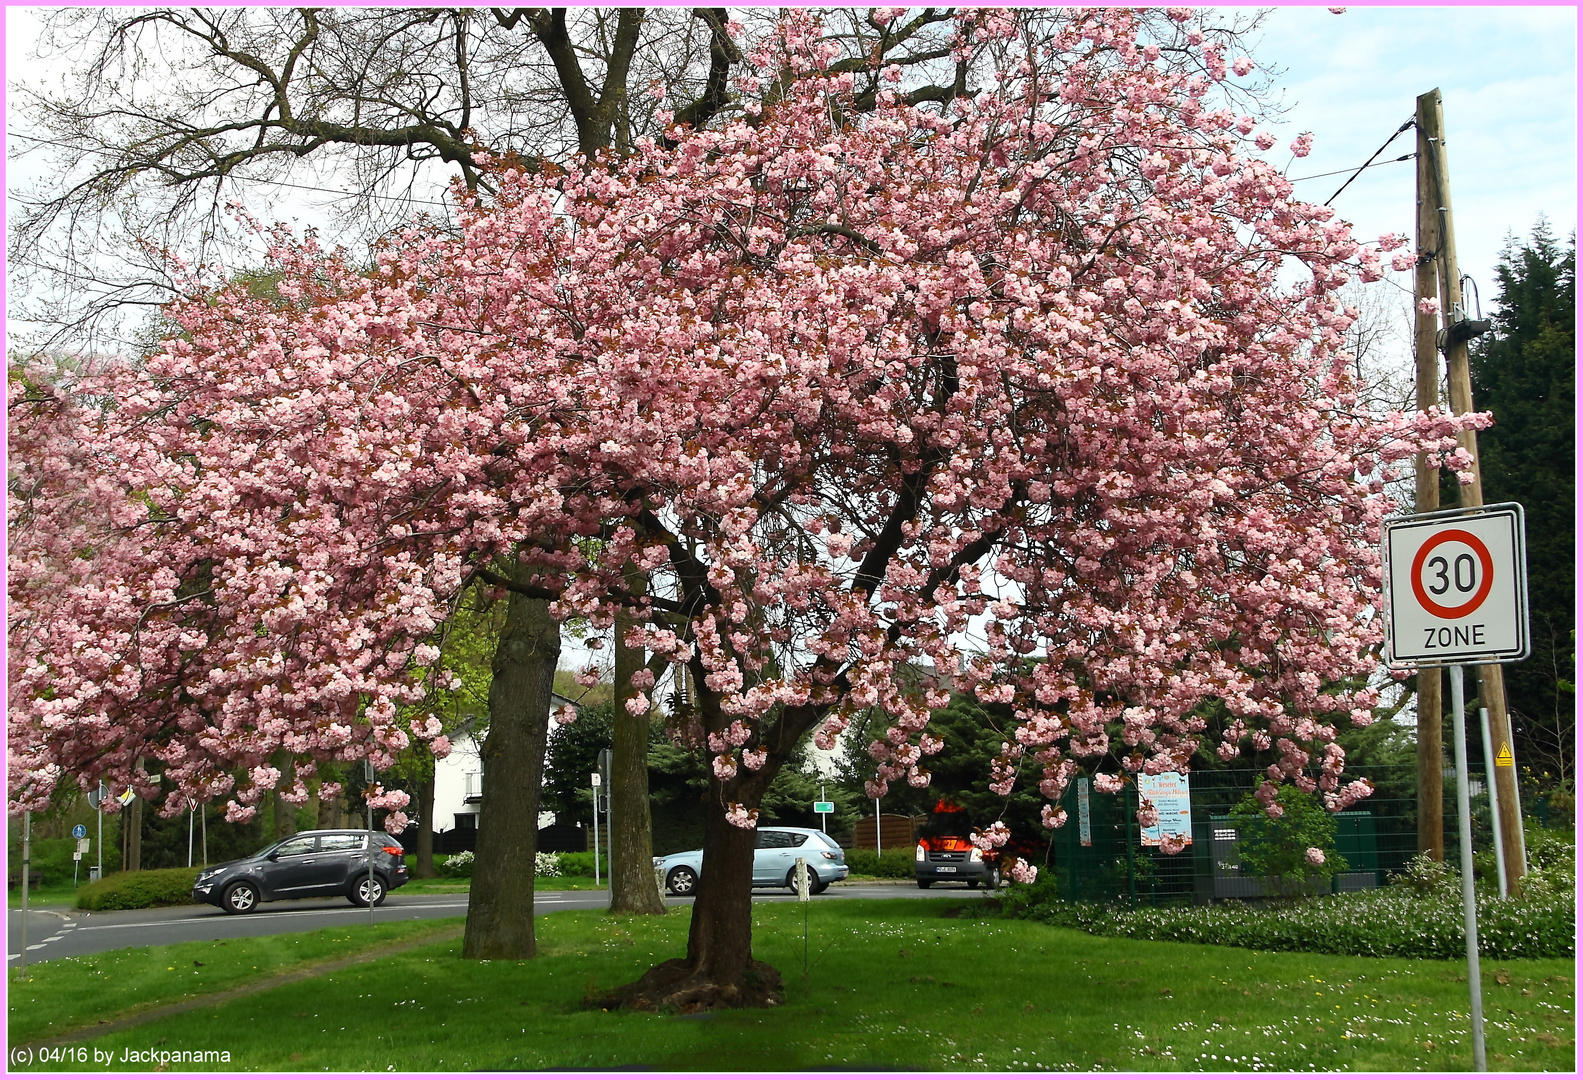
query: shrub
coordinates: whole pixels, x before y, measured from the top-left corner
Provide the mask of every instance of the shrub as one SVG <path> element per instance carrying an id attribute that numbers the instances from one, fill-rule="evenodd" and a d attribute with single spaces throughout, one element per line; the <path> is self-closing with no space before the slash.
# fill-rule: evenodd
<path id="1" fill-rule="evenodd" d="M 1261 879 L 1272 893 L 1286 896 L 1303 894 L 1320 887 L 1327 889 L 1332 875 L 1348 872 L 1349 864 L 1335 849 L 1336 821 L 1315 795 L 1291 785 L 1278 787 L 1276 797 L 1284 812 L 1272 819 L 1252 793 L 1244 796 L 1231 811 L 1230 823 L 1237 831 L 1238 852 L 1245 872 Z M 1317 863 L 1311 857 L 1316 851 L 1319 856 Z"/>
<path id="2" fill-rule="evenodd" d="M 915 874 L 914 852 L 912 848 L 887 850 L 880 854 L 868 849 L 848 849 L 845 853 L 845 859 L 851 874 L 891 879 L 912 879 Z"/>
<path id="3" fill-rule="evenodd" d="M 536 852 L 535 876 L 540 878 L 561 877 L 562 873 L 558 854 L 551 852 Z"/>
<path id="4" fill-rule="evenodd" d="M 564 875 L 590 878 L 594 877 L 594 854 L 590 852 L 563 852 L 557 854 L 560 870 Z M 608 853 L 601 851 L 599 857 L 600 872 L 602 877 L 608 875 L 609 864 Z"/>
<path id="5" fill-rule="evenodd" d="M 1394 888 L 1407 890 L 1419 896 L 1430 896 L 1452 891 L 1453 880 L 1449 867 L 1443 862 L 1435 861 L 1427 851 L 1413 857 L 1400 872 L 1392 872 L 1387 877 L 1387 884 Z"/>
<path id="6" fill-rule="evenodd" d="M 1465 956 L 1464 923 L 1459 893 L 1450 889 L 1422 897 L 1403 887 L 1309 898 L 1281 905 L 1257 906 L 1236 902 L 1210 907 L 1130 909 L 1049 899 L 1034 886 L 1013 886 L 1003 895 L 1000 914 L 1085 930 L 1095 935 L 1230 946 L 1273 951 L 1297 951 L 1344 955 L 1454 960 Z M 1490 959 L 1575 957 L 1575 893 L 1567 892 L 1502 899 L 1486 893 L 1476 900 L 1481 954 Z"/>
<path id="7" fill-rule="evenodd" d="M 471 878 L 473 869 L 474 855 L 473 851 L 463 851 L 442 860 L 437 868 L 437 872 L 441 877 L 460 878 Z"/>
<path id="8" fill-rule="evenodd" d="M 193 904 L 192 890 L 198 871 L 197 867 L 171 869 L 114 873 L 82 886 L 77 893 L 76 907 L 91 911 L 126 910 L 162 906 Z"/>

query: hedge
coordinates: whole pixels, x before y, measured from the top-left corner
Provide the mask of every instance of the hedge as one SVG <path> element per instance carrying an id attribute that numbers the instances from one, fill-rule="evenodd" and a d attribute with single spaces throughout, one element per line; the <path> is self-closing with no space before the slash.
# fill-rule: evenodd
<path id="1" fill-rule="evenodd" d="M 914 849 L 890 849 L 880 854 L 868 849 L 846 849 L 845 860 L 851 874 L 880 878 L 909 880 L 915 877 Z"/>
<path id="2" fill-rule="evenodd" d="M 113 873 L 82 886 L 77 893 L 76 908 L 93 911 L 123 910 L 194 904 L 192 890 L 198 871 L 195 867 L 169 869 Z"/>
<path id="3" fill-rule="evenodd" d="M 1101 936 L 1220 945 L 1261 950 L 1422 959 L 1457 959 L 1466 955 L 1460 892 L 1448 889 L 1426 897 L 1404 888 L 1375 889 L 1263 906 L 1234 902 L 1207 907 L 1123 908 L 1040 897 L 1035 887 L 1012 886 L 1002 900 L 1001 914 L 1084 930 Z M 1531 897 L 1503 899 L 1485 894 L 1476 901 L 1480 954 L 1488 959 L 1569 958 L 1576 956 L 1576 893 L 1535 889 Z"/>

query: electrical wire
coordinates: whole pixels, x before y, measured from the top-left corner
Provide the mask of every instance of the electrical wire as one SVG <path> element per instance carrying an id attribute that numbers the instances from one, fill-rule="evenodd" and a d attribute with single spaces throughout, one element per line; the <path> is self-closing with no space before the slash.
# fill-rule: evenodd
<path id="1" fill-rule="evenodd" d="M 1329 206 L 1364 169 L 1369 167 L 1382 152 L 1404 132 L 1415 126 L 1415 117 L 1409 117 L 1370 157 L 1330 198 L 1325 201 L 1324 205 Z M 1403 155 L 1398 161 L 1406 159 L 1412 155 Z"/>

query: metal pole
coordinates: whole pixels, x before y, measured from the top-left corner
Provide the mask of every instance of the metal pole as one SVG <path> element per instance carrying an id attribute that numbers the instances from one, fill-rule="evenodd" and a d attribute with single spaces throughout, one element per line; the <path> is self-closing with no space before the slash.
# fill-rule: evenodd
<path id="1" fill-rule="evenodd" d="M 194 843 L 194 826 L 195 810 L 191 805 L 189 808 L 189 851 L 188 866 L 190 869 L 193 865 Z"/>
<path id="2" fill-rule="evenodd" d="M 599 855 L 600 851 L 599 840 L 599 788 L 596 784 L 593 789 L 594 873 L 596 888 L 600 885 L 600 878 Z"/>
<path id="3" fill-rule="evenodd" d="M 370 802 L 375 774 L 371 759 L 365 759 L 365 778 L 368 794 L 365 798 L 365 804 L 368 828 L 367 844 L 368 874 L 368 907 L 370 928 L 374 923 L 374 862 L 373 809 Z"/>
<path id="4" fill-rule="evenodd" d="M 1463 903 L 1471 1005 L 1473 1064 L 1474 1071 L 1486 1072 L 1486 1064 L 1474 881 L 1465 728 L 1464 671 L 1460 664 L 1449 668 L 1452 697 L 1455 761 L 1458 781 L 1457 796 Z"/>
<path id="5" fill-rule="evenodd" d="M 1492 830 L 1500 893 L 1503 899 L 1508 897 L 1508 882 L 1505 865 L 1499 803 L 1494 781 L 1495 769 L 1493 751 L 1491 743 L 1488 710 L 1481 707 L 1479 711 L 1486 778 L 1486 787 L 1490 805 Z"/>
<path id="6" fill-rule="evenodd" d="M 30 812 L 25 811 L 23 826 L 22 890 L 21 917 L 21 947 L 19 955 L 21 972 L 25 975 L 26 963 L 26 955 L 28 950 L 27 935 L 30 864 Z"/>
<path id="7" fill-rule="evenodd" d="M 97 877 L 102 878 L 104 873 L 103 846 L 103 799 L 106 791 L 101 781 L 98 789 L 99 795 L 99 806 L 97 810 L 98 817 L 97 822 L 98 827 L 96 861 L 97 859 Z"/>
<path id="8" fill-rule="evenodd" d="M 203 862 L 204 867 L 208 865 L 207 852 L 206 825 L 206 803 L 200 805 L 200 826 Z"/>
<path id="9" fill-rule="evenodd" d="M 880 804 L 880 799 L 876 797 L 875 802 L 876 853 L 877 856 L 882 856 L 881 835 Z"/>
<path id="10" fill-rule="evenodd" d="M 827 823 L 826 819 L 827 815 L 821 811 L 821 832 L 828 834 Z M 823 804 L 826 800 L 825 786 L 822 782 L 821 787 L 821 795 L 820 800 Z"/>

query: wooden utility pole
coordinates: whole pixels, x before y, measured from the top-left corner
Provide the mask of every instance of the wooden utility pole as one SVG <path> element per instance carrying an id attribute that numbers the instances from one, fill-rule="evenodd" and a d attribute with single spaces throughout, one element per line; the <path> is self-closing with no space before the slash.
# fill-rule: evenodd
<path id="1" fill-rule="evenodd" d="M 1445 858 L 1443 808 L 1444 767 L 1442 737 L 1443 711 L 1441 668 L 1421 668 L 1417 677 L 1417 851 L 1443 863 Z M 1415 295 L 1418 300 L 1438 297 L 1436 263 L 1439 222 L 1436 203 L 1428 194 L 1434 190 L 1433 159 L 1427 144 L 1424 97 L 1419 99 L 1417 122 L 1417 189 Z M 1435 316 L 1415 307 L 1416 408 L 1426 411 L 1439 405 L 1440 376 L 1439 359 L 1435 341 L 1437 327 Z M 1416 463 L 1416 512 L 1424 513 L 1440 508 L 1439 468 L 1429 466 L 1426 454 L 1420 453 Z"/>
<path id="2" fill-rule="evenodd" d="M 1431 204 L 1436 219 L 1435 250 L 1439 273 L 1442 326 L 1435 345 L 1446 353 L 1448 394 L 1454 415 L 1473 411 L 1467 342 L 1473 334 L 1464 307 L 1456 255 L 1440 90 L 1435 89 L 1417 98 L 1420 161 L 1420 222 L 1427 220 L 1421 209 L 1426 201 Z M 1491 737 L 1498 751 L 1494 782 L 1500 814 L 1506 874 L 1513 891 L 1519 891 L 1527 862 L 1502 667 L 1496 664 L 1477 666 L 1481 705 L 1489 710 Z M 1459 435 L 1459 444 L 1471 457 L 1472 484 L 1460 485 L 1460 502 L 1465 508 L 1484 505 L 1476 433 L 1467 430 Z M 1426 192 L 1422 185 L 1426 178 L 1430 185 Z M 1424 168 L 1425 156 L 1431 167 Z"/>

